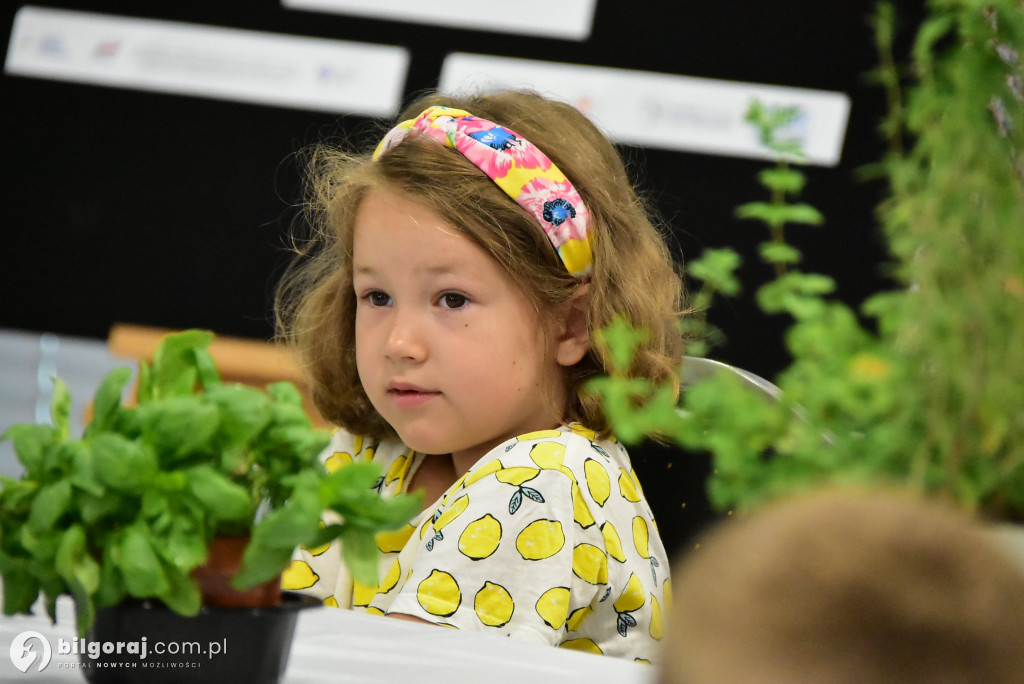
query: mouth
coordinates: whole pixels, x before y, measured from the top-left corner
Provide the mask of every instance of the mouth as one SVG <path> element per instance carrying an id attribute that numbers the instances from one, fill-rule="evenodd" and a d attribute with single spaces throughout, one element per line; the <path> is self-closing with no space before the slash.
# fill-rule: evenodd
<path id="1" fill-rule="evenodd" d="M 405 383 L 390 383 L 386 389 L 388 396 L 398 405 L 404 407 L 419 405 L 435 397 L 440 395 L 440 392 L 426 389 L 421 387 Z"/>

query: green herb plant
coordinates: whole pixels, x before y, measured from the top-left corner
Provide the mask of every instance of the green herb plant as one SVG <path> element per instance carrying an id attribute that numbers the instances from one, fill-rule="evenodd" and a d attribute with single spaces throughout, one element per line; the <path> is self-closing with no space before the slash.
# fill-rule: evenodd
<path id="1" fill-rule="evenodd" d="M 11 440 L 25 471 L 20 480 L 0 475 L 0 567 L 5 615 L 29 612 L 41 593 L 52 620 L 58 596 L 67 592 L 75 599 L 78 633 L 84 637 L 94 619 L 96 608 L 114 605 L 128 598 L 160 600 L 177 613 L 194 616 L 201 609 L 201 591 L 190 573 L 207 560 L 208 544 L 216 536 L 251 536 L 240 571 L 231 581 L 236 588 L 245 589 L 275 578 L 287 565 L 296 546 L 314 546 L 342 537 L 345 561 L 360 582 L 375 583 L 375 533 L 403 526 L 421 507 L 417 496 L 382 499 L 372 487 L 380 475 L 377 465 L 357 462 L 328 474 L 318 458 L 330 435 L 312 426 L 295 385 L 285 382 L 270 384 L 265 391 L 239 384 L 222 383 L 208 347 L 213 337 L 208 331 L 190 330 L 163 338 L 151 364 L 140 364 L 136 405 L 124 405 L 121 398 L 133 374 L 129 367 L 114 369 L 102 380 L 94 396 L 91 421 L 79 439 L 70 435 L 71 398 L 64 383 L 56 378 L 51 408 L 52 424 L 13 424 L 0 438 Z M 344 522 L 325 526 L 320 520 L 324 510 L 336 510 Z"/>
<path id="2" fill-rule="evenodd" d="M 829 276 L 800 271 L 801 253 L 785 239 L 786 225 L 821 223 L 817 210 L 795 201 L 804 186 L 804 175 L 792 167 L 797 152 L 790 146 L 774 148 L 779 162 L 759 176 L 771 200 L 741 205 L 738 214 L 766 225 L 770 235 L 759 254 L 774 267 L 775 278 L 759 288 L 756 299 L 763 312 L 791 319 L 784 339 L 792 361 L 774 380 L 782 390 L 781 400 L 767 403 L 726 374 L 687 387 L 679 406 L 672 403 L 667 388 L 627 382 L 620 370 L 628 365 L 639 332 L 620 320 L 600 336 L 618 360 L 608 375 L 590 386 L 603 397 L 613 429 L 626 442 L 657 434 L 687 448 L 712 452 L 714 469 L 707 485 L 711 502 L 720 509 L 750 509 L 770 498 L 829 483 L 884 483 L 932 493 L 1000 519 L 1024 520 L 1024 115 L 1024 9 L 1017 0 L 932 0 L 912 47 L 912 69 L 900 72 L 892 55 L 895 11 L 883 2 L 873 18 L 881 67 L 870 77 L 885 87 L 891 111 L 880 127 L 891 143 L 884 158 L 865 172 L 888 179 L 890 191 L 877 213 L 893 259 L 894 290 L 871 297 L 859 311 L 830 297 L 835 285 Z M 736 256 L 719 249 L 690 264 L 690 275 L 704 281 L 697 298 L 737 292 Z M 753 104 L 748 117 L 771 148 L 774 129 L 787 124 L 794 113 Z"/>

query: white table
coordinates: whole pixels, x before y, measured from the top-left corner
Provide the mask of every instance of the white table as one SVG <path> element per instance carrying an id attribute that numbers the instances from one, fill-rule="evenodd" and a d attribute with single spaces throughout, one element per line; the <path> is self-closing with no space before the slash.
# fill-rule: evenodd
<path id="1" fill-rule="evenodd" d="M 621 659 L 580 653 L 498 636 L 468 633 L 331 608 L 316 608 L 300 611 L 284 684 L 351 683 L 394 683 L 409 682 L 429 684 L 556 682 L 560 684 L 653 684 L 657 679 L 656 669 Z M 25 674 L 16 669 L 9 655 L 12 641 L 21 633 L 30 629 L 42 634 L 55 646 L 59 636 L 69 642 L 75 636 L 73 603 L 64 596 L 58 603 L 58 623 L 52 626 L 40 605 L 35 616 L 0 617 L 0 682 L 15 684 L 22 682 L 37 684 L 86 681 L 77 668 L 78 656 L 57 654 L 55 647 L 50 664 L 40 673 L 34 663 Z M 403 643 L 403 652 L 397 656 L 393 649 L 395 640 Z"/>

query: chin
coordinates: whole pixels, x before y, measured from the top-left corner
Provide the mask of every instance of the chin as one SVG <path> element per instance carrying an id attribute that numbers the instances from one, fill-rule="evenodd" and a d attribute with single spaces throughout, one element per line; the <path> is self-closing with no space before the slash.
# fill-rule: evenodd
<path id="1" fill-rule="evenodd" d="M 452 453 L 453 449 L 453 441 L 435 433 L 428 433 L 420 430 L 410 429 L 396 429 L 399 438 L 404 445 L 417 452 L 431 455 Z"/>

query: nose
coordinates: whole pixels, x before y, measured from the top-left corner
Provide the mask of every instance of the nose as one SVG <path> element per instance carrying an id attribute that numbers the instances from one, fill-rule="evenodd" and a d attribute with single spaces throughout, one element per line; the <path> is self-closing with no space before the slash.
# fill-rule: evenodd
<path id="1" fill-rule="evenodd" d="M 426 358 L 428 349 L 424 333 L 423 322 L 412 312 L 397 306 L 393 309 L 390 326 L 385 343 L 385 356 L 392 361 L 402 360 L 421 361 Z"/>

